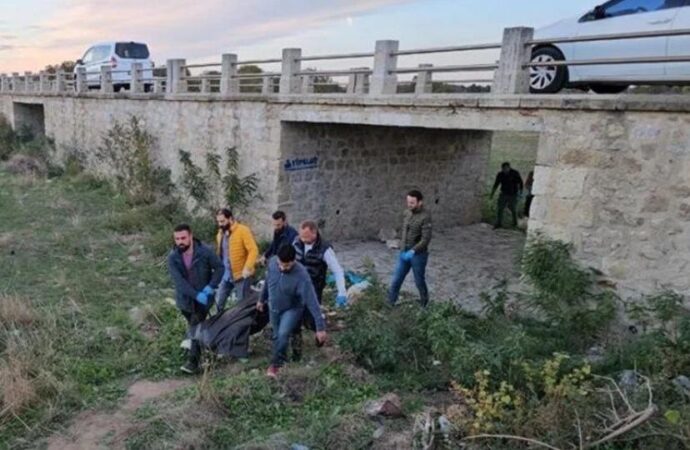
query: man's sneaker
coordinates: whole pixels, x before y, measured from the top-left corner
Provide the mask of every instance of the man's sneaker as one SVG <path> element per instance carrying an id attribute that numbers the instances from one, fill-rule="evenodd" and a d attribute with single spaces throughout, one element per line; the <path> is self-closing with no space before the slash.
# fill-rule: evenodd
<path id="1" fill-rule="evenodd" d="M 266 376 L 270 378 L 276 379 L 278 375 L 280 368 L 277 366 L 272 365 L 270 366 L 269 366 L 266 372 Z"/>
<path id="2" fill-rule="evenodd" d="M 193 374 L 198 374 L 200 371 L 200 367 L 190 362 L 187 362 L 186 364 L 181 367 L 180 368 L 181 371 L 188 374 L 195 375 Z"/>
<path id="3" fill-rule="evenodd" d="M 191 350 L 191 339 L 185 339 L 181 342 L 180 347 L 181 348 L 188 350 Z"/>

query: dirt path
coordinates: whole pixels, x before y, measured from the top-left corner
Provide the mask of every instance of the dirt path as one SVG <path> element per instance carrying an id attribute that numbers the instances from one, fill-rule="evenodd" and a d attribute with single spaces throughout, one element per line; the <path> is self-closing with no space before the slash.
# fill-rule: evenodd
<path id="1" fill-rule="evenodd" d="M 136 426 L 132 419 L 132 414 L 147 401 L 175 391 L 180 388 L 190 385 L 192 381 L 175 379 L 157 382 L 145 381 L 138 381 L 129 387 L 125 403 L 115 411 L 106 412 L 91 410 L 83 412 L 73 419 L 69 429 L 62 433 L 57 433 L 48 440 L 48 450 L 81 450 L 106 448 L 102 441 L 108 436 L 108 449 L 125 449 L 125 439 Z"/>

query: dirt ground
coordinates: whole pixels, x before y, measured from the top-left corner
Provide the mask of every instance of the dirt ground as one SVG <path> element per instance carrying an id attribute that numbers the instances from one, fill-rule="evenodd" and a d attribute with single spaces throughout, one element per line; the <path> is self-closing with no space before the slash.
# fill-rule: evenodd
<path id="1" fill-rule="evenodd" d="M 431 301 L 454 301 L 471 311 L 477 311 L 481 309 L 479 298 L 480 293 L 490 290 L 504 280 L 508 282 L 507 286 L 509 290 L 517 290 L 519 283 L 519 273 L 516 262 L 519 254 L 525 243 L 525 235 L 522 231 L 508 230 L 493 230 L 490 225 L 482 223 L 435 232 L 430 247 L 430 254 L 427 270 L 427 282 L 430 292 Z M 368 260 L 374 264 L 374 271 L 384 284 L 389 285 L 395 266 L 399 251 L 387 248 L 386 244 L 375 241 L 345 241 L 334 243 L 336 253 L 345 270 L 360 272 L 365 271 Z M 417 292 L 411 272 L 405 281 L 402 290 L 417 297 Z"/>
<path id="2" fill-rule="evenodd" d="M 125 402 L 117 411 L 102 411 L 92 410 L 84 411 L 73 420 L 69 428 L 62 433 L 56 434 L 48 440 L 48 450 L 82 450 L 103 448 L 103 442 L 106 437 L 110 438 L 107 448 L 125 448 L 125 439 L 136 426 L 131 415 L 147 401 L 175 391 L 180 388 L 191 384 L 190 380 L 173 379 L 158 382 L 146 381 L 138 381 L 129 387 Z"/>

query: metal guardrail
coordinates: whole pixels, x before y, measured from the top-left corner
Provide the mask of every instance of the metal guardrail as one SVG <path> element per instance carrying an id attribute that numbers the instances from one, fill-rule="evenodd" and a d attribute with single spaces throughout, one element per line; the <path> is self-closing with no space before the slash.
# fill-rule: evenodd
<path id="1" fill-rule="evenodd" d="M 690 29 L 538 39 L 533 38 L 533 29 L 505 29 L 502 43 L 486 43 L 428 48 L 398 49 L 398 41 L 377 41 L 375 52 L 362 52 L 303 56 L 300 49 L 285 49 L 281 58 L 239 60 L 235 54 L 224 54 L 221 61 L 187 64 L 185 60 L 168 60 L 164 68 L 133 67 L 128 70 L 104 66 L 98 71 L 80 69 L 75 74 L 59 71 L 55 73 L 32 73 L 5 75 L 0 76 L 0 93 L 65 93 L 75 91 L 80 94 L 95 86 L 105 93 L 113 92 L 113 83 L 130 85 L 129 91 L 144 92 L 144 86 L 153 85 L 153 92 L 173 94 L 190 92 L 190 85 L 195 93 L 228 95 L 241 94 L 249 88 L 254 94 L 258 90 L 264 95 L 271 95 L 279 85 L 279 94 L 312 94 L 315 86 L 345 86 L 346 94 L 396 95 L 398 85 L 414 86 L 415 94 L 432 94 L 434 83 L 457 84 L 492 84 L 492 92 L 502 94 L 519 94 L 529 92 L 529 70 L 536 67 L 551 67 L 597 65 L 646 64 L 690 62 L 690 55 L 607 58 L 526 63 L 534 46 L 601 41 L 639 39 L 658 37 L 690 36 Z M 398 58 L 444 53 L 460 53 L 490 50 L 501 50 L 501 56 L 497 62 L 481 64 L 451 64 L 441 65 L 421 64 L 416 67 L 398 66 Z M 373 58 L 373 67 L 358 67 L 347 69 L 302 69 L 302 62 L 331 61 Z M 493 77 L 465 79 L 434 79 L 432 75 L 440 73 L 461 73 L 480 72 L 493 73 Z M 256 73 L 242 73 L 239 69 L 243 66 L 281 63 L 281 70 Z M 221 73 L 190 74 L 192 69 L 219 68 Z M 124 74 L 131 75 L 131 81 L 113 80 L 113 75 Z M 339 83 L 322 77 L 348 77 L 347 83 Z M 149 75 L 161 69 L 165 69 L 165 77 Z M 399 80 L 398 75 L 415 75 L 411 80 Z"/>

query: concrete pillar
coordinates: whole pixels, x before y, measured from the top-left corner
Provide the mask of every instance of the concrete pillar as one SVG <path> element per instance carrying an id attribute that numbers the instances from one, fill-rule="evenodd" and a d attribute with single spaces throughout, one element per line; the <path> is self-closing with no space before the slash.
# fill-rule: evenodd
<path id="1" fill-rule="evenodd" d="M 21 82 L 20 77 L 18 72 L 13 72 L 12 75 L 11 91 L 14 92 L 19 92 L 20 90 Z"/>
<path id="2" fill-rule="evenodd" d="M 369 79 L 369 74 L 365 73 L 354 73 L 349 76 L 348 80 L 347 91 L 346 89 L 347 94 L 355 94 L 360 95 L 365 93 L 365 86 Z M 368 67 L 359 67 L 357 68 L 352 68 L 349 70 L 368 70 Z"/>
<path id="3" fill-rule="evenodd" d="M 33 73 L 29 71 L 25 71 L 27 72 L 24 72 L 24 92 L 32 92 L 34 88 L 33 77 Z"/>
<path id="4" fill-rule="evenodd" d="M 382 40 L 376 42 L 376 46 L 374 60 L 374 66 L 369 93 L 373 95 L 390 95 L 397 93 L 397 75 L 391 71 L 397 69 L 397 56 L 392 54 L 398 50 L 399 42 L 392 40 Z"/>
<path id="5" fill-rule="evenodd" d="M 222 54 L 222 63 L 221 74 L 220 91 L 221 95 L 230 95 L 239 93 L 239 80 L 237 77 L 237 68 L 238 56 L 235 54 Z"/>
<path id="6" fill-rule="evenodd" d="M 132 63 L 131 68 L 131 76 L 130 91 L 133 93 L 144 93 L 143 72 L 143 67 L 142 63 Z"/>
<path id="7" fill-rule="evenodd" d="M 163 80 L 161 79 L 154 79 L 153 86 L 153 92 L 156 93 L 160 94 L 165 92 L 163 85 Z"/>
<path id="8" fill-rule="evenodd" d="M 211 91 L 211 81 L 209 77 L 208 79 L 208 74 L 204 74 L 201 79 L 201 83 L 200 90 L 201 93 L 210 93 Z"/>
<path id="9" fill-rule="evenodd" d="M 417 75 L 415 87 L 415 94 L 427 94 L 432 93 L 433 89 L 432 78 L 432 72 L 426 71 L 420 71 Z M 422 68 L 433 67 L 433 64 L 420 64 L 419 67 Z"/>
<path id="10" fill-rule="evenodd" d="M 50 91 L 50 79 L 49 81 L 48 73 L 42 70 L 39 74 L 39 92 L 42 93 L 46 93 Z"/>
<path id="11" fill-rule="evenodd" d="M 529 62 L 531 58 L 531 47 L 526 43 L 532 40 L 534 32 L 533 28 L 521 27 L 509 28 L 504 30 L 501 52 L 498 67 L 495 73 L 493 85 L 491 90 L 493 94 L 524 94 L 529 93 L 529 69 L 522 67 Z"/>
<path id="12" fill-rule="evenodd" d="M 75 89 L 77 93 L 83 93 L 88 91 L 86 68 L 83 66 L 81 66 L 76 69 Z"/>
<path id="13" fill-rule="evenodd" d="M 185 70 L 186 60 L 184 59 L 169 59 L 167 62 L 167 67 L 166 92 L 172 94 L 182 93 L 186 92 Z"/>
<path id="14" fill-rule="evenodd" d="M 297 48 L 289 48 L 283 49 L 282 56 L 282 66 L 279 91 L 280 94 L 295 94 L 300 92 L 300 77 L 295 74 L 301 70 L 301 61 L 297 58 L 301 58 L 301 49 Z"/>
<path id="15" fill-rule="evenodd" d="M 57 93 L 63 93 L 66 91 L 65 76 L 65 72 L 62 70 L 58 70 L 55 74 L 55 79 L 54 92 Z"/>
<path id="16" fill-rule="evenodd" d="M 262 95 L 269 95 L 274 94 L 274 78 L 269 76 L 270 77 L 263 77 L 262 80 Z"/>
<path id="17" fill-rule="evenodd" d="M 3 73 L 4 74 L 0 74 L 0 92 L 4 93 L 9 91 L 9 81 L 7 75 Z"/>
<path id="18" fill-rule="evenodd" d="M 113 86 L 112 73 L 112 67 L 109 65 L 102 65 L 100 72 L 100 93 L 110 93 L 114 92 Z"/>
<path id="19" fill-rule="evenodd" d="M 302 88 L 301 92 L 303 93 L 310 94 L 314 93 L 314 87 L 315 77 L 312 75 L 303 75 L 302 78 Z"/>

